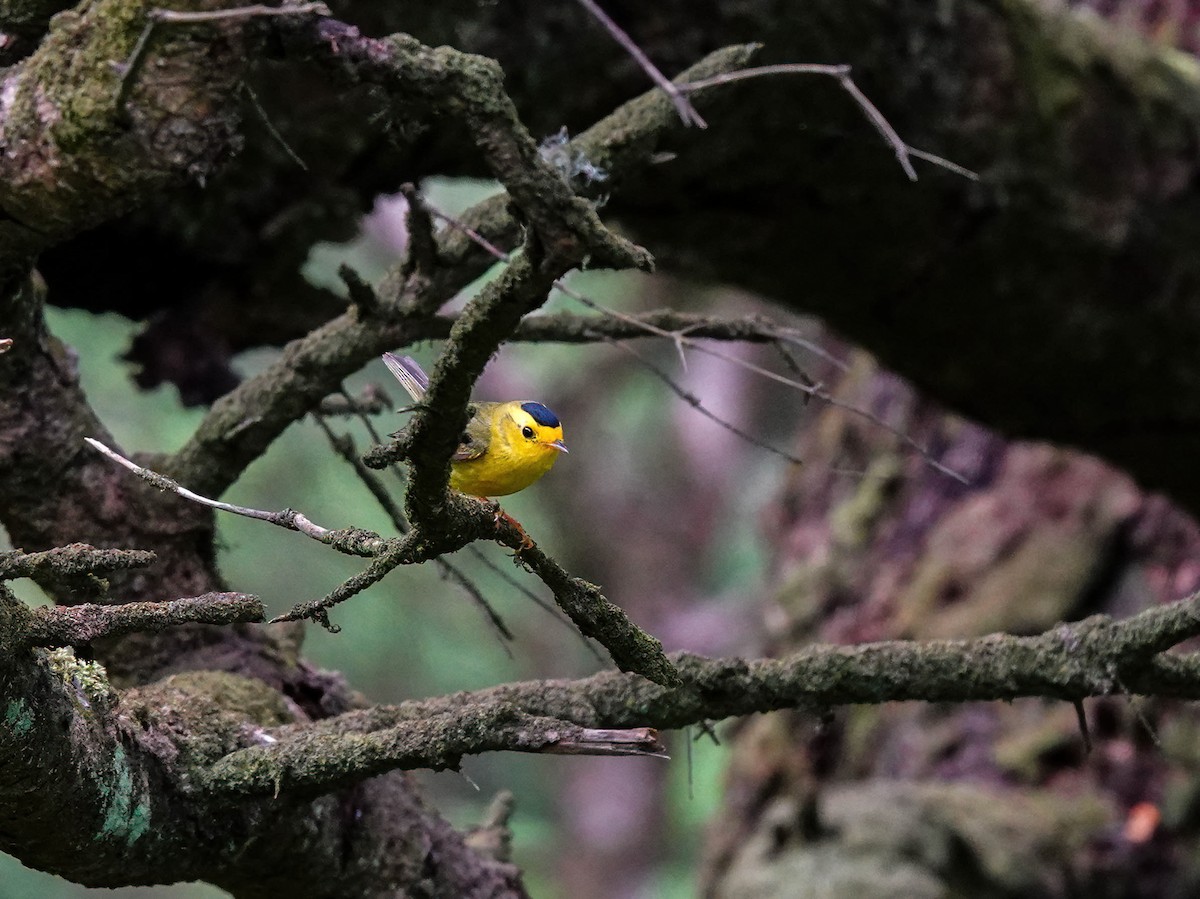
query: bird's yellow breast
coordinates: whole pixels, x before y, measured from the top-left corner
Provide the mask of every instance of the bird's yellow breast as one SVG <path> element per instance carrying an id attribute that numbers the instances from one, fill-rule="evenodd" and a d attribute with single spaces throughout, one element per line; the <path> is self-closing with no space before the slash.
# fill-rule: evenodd
<path id="1" fill-rule="evenodd" d="M 563 439 L 562 427 L 542 425 L 524 410 L 520 401 L 497 405 L 490 413 L 490 435 L 486 451 L 478 458 L 452 462 L 449 486 L 456 491 L 477 496 L 503 496 L 525 489 L 544 475 L 552 468 L 561 451 L 550 443 Z M 533 437 L 526 436 L 526 431 L 533 433 Z"/>

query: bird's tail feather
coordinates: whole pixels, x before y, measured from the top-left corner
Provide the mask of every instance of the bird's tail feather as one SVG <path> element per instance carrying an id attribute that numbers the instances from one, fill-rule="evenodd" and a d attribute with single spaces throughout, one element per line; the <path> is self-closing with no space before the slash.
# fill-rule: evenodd
<path id="1" fill-rule="evenodd" d="M 427 389 L 429 381 L 428 376 L 417 362 L 409 356 L 398 356 L 394 354 L 385 352 L 382 357 L 385 364 L 415 402 L 421 402 Z"/>

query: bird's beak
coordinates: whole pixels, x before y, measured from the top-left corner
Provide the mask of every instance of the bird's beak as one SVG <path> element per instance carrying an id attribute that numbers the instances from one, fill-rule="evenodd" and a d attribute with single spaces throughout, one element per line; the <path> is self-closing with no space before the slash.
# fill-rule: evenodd
<path id="1" fill-rule="evenodd" d="M 569 450 L 563 441 L 560 439 L 543 444 L 560 451 L 565 454 L 569 454 Z"/>

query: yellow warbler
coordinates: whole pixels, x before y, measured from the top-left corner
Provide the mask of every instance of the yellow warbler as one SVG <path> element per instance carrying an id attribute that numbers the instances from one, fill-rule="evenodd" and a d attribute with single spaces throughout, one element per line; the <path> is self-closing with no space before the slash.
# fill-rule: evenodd
<path id="1" fill-rule="evenodd" d="M 548 408 L 539 402 L 518 400 L 507 402 L 473 402 L 469 408 L 470 418 L 451 462 L 450 488 L 463 493 L 483 497 L 503 496 L 523 490 L 548 472 L 560 454 L 568 452 L 559 418 Z M 428 376 L 412 357 L 383 353 L 383 361 L 416 403 L 422 402 L 428 385 Z"/>

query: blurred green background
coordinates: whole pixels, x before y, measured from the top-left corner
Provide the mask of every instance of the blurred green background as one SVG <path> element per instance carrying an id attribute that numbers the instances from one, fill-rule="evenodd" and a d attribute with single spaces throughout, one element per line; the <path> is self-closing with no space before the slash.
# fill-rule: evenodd
<path id="1" fill-rule="evenodd" d="M 756 596 L 765 566 L 757 516 L 780 482 L 786 462 L 736 438 L 683 403 L 654 374 L 617 346 L 513 345 L 505 346 L 478 387 L 482 398 L 539 398 L 561 414 L 571 451 L 542 482 L 503 503 L 538 542 L 578 574 L 604 584 L 606 593 L 674 649 L 747 653 L 757 650 Z M 339 672 L 373 701 L 388 702 L 536 677 L 587 675 L 602 666 L 573 633 L 464 551 L 455 557 L 517 634 L 509 655 L 472 601 L 429 565 L 395 571 L 385 581 L 333 611 L 340 634 L 310 627 L 305 648 L 310 660 Z M 476 823 L 496 790 L 510 789 L 517 797 L 514 850 L 533 896 L 566 896 L 561 859 L 588 839 L 588 794 L 572 782 L 596 760 L 502 754 L 466 759 L 463 774 L 416 774 L 439 808 L 458 827 Z M 117 317 L 49 309 L 50 329 L 78 352 L 82 382 L 92 403 L 126 451 L 170 451 L 180 446 L 202 418 L 202 410 L 182 408 L 173 387 L 139 392 L 120 358 L 140 324 Z M 705 820 L 718 805 L 726 750 L 707 738 L 694 740 L 689 767 L 686 734 L 670 734 L 672 761 L 625 759 L 605 776 L 657 783 L 654 862 L 643 878 L 640 894 L 670 899 L 693 895 Z M 390 535 L 392 527 L 311 419 L 296 424 L 221 498 L 263 509 L 297 508 L 325 527 L 362 526 Z M 242 518 L 219 517 L 223 569 L 232 589 L 259 594 L 273 613 L 321 595 L 361 569 L 362 564 L 294 533 Z M 673 346 L 640 342 L 633 348 L 679 378 L 711 408 L 768 442 L 785 448 L 801 414 L 799 397 L 757 381 L 747 388 L 743 371 L 694 356 L 685 370 Z M 754 311 L 754 301 L 642 276 L 586 273 L 571 285 L 604 304 L 631 310 L 668 305 L 700 311 L 719 304 L 727 314 Z M 333 284 L 336 266 L 345 260 L 370 279 L 379 276 L 396 257 L 368 232 L 354 244 L 316 247 L 307 272 L 314 282 Z M 0 854 L 0 899 L 63 899 L 101 894 L 25 867 Z M 673 552 L 683 559 L 657 583 L 623 565 L 626 554 L 649 539 L 652 553 Z M 227 895 L 207 885 L 186 884 L 103 891 L 105 896 L 201 899 Z M 476 185 L 439 184 L 432 191 L 440 207 L 454 211 L 487 189 Z M 377 382 L 400 404 L 402 393 L 377 361 L 346 383 L 351 393 Z M 490 560 L 542 597 L 548 592 L 493 545 L 479 547 Z M 254 375 L 278 355 L 275 349 L 246 353 L 236 361 L 242 375 Z M 352 433 L 360 451 L 371 443 L 361 423 L 339 418 L 331 426 Z M 31 582 L 16 582 L 18 593 L 32 603 L 45 601 Z M 547 309 L 580 311 L 574 300 L 556 294 Z M 375 425 L 383 433 L 397 429 L 403 418 L 387 413 Z M 428 366 L 438 349 L 427 345 L 410 351 Z M 621 827 L 618 813 L 605 826 Z"/>

